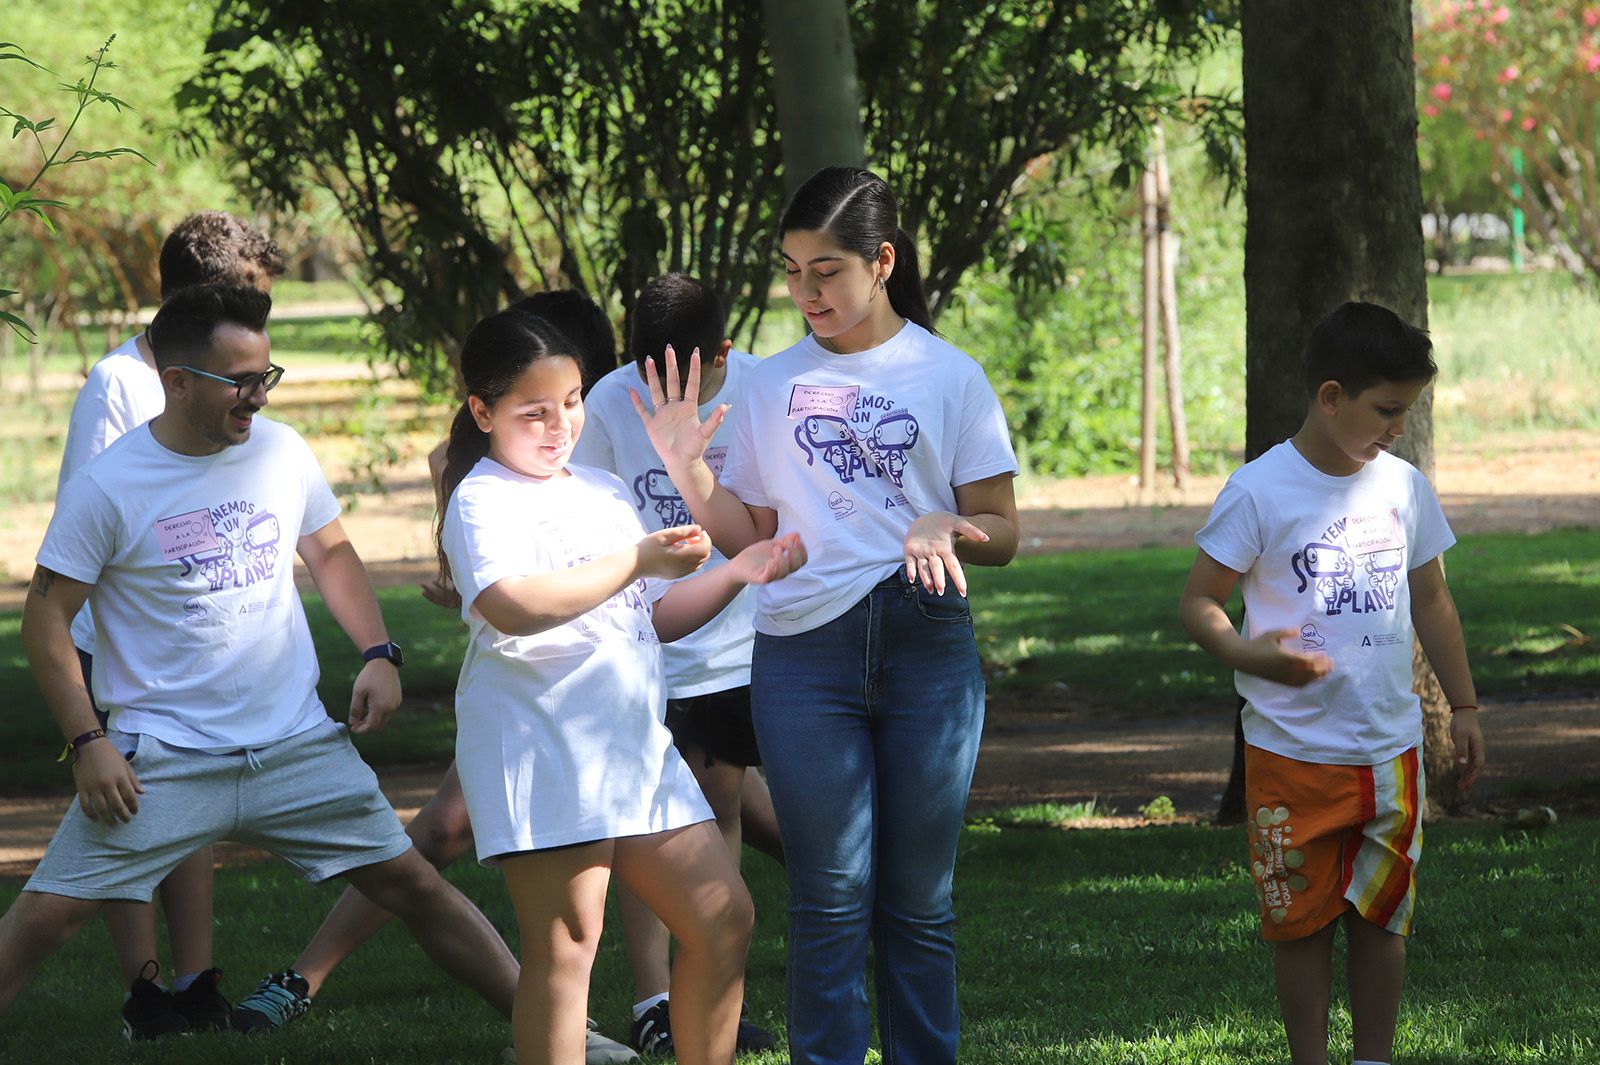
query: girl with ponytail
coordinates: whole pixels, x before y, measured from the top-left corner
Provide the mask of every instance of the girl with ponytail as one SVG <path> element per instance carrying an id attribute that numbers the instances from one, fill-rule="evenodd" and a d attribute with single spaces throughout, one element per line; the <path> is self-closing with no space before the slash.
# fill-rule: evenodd
<path id="1" fill-rule="evenodd" d="M 585 1059 L 587 993 L 610 875 L 614 875 L 660 916 L 678 943 L 669 1001 L 677 1058 L 686 1065 L 728 1065 L 734 1053 L 743 989 L 743 961 L 754 917 L 749 896 L 703 796 L 663 725 L 665 700 L 659 644 L 690 633 L 723 609 L 744 586 L 781 579 L 806 561 L 798 535 L 752 543 L 724 565 L 691 577 L 709 556 L 710 543 L 697 525 L 681 526 L 646 535 L 624 485 L 610 473 L 568 463 L 584 424 L 580 362 L 568 340 L 539 318 L 512 309 L 483 320 L 467 336 L 460 361 L 468 396 L 451 429 L 441 490 L 447 502 L 437 538 L 460 593 L 470 639 L 457 690 L 457 765 L 480 861 L 499 864 L 516 910 L 523 949 L 512 1020 L 517 1057 L 523 1065 L 577 1065 Z"/>
<path id="2" fill-rule="evenodd" d="M 806 571 L 758 590 L 752 692 L 755 728 L 784 842 L 790 890 L 788 1045 L 794 1065 L 861 1065 L 867 1050 L 870 1020 L 865 974 L 869 943 L 875 945 L 879 1033 L 885 1061 L 946 1065 L 954 1063 L 959 1033 L 951 897 L 954 861 L 982 725 L 984 687 L 967 599 L 966 565 L 1005 565 L 1019 541 L 1012 481 L 1018 469 L 999 402 L 976 362 L 934 334 L 912 242 L 899 227 L 897 201 L 880 177 L 859 168 L 829 167 L 800 186 L 781 217 L 780 240 L 790 293 L 811 335 L 752 369 L 719 483 L 704 459 L 705 446 L 728 408 L 698 419 L 698 361 L 680 384 L 675 358 L 645 364 L 652 407 L 634 398 L 656 448 L 694 516 L 726 554 L 766 536 L 800 533 L 816 554 Z"/>

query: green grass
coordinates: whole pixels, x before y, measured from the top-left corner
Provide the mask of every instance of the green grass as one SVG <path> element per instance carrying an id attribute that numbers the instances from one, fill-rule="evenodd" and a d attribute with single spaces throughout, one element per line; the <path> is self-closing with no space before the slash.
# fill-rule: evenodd
<path id="1" fill-rule="evenodd" d="M 1066 687 L 1066 700 L 1127 715 L 1192 714 L 1207 706 L 1224 707 L 1232 702 L 1232 677 L 1190 642 L 1176 621 L 1176 601 L 1194 554 L 1186 548 L 1065 553 L 1021 558 L 1005 569 L 976 571 L 973 592 L 980 646 L 994 686 L 1017 691 Z M 1479 691 L 1487 698 L 1600 689 L 1600 531 L 1564 530 L 1535 535 L 1467 536 L 1446 557 Z M 452 698 L 466 634 L 456 615 L 427 604 L 415 589 L 387 588 L 378 593 L 390 631 L 407 649 L 404 681 L 410 705 L 383 733 L 359 740 L 364 753 L 375 765 L 448 760 L 453 748 Z M 65 771 L 51 761 L 61 742 L 22 658 L 17 614 L 0 614 L 0 689 L 13 694 L 0 716 L 0 793 L 60 787 Z M 352 647 L 316 597 L 310 596 L 306 607 L 324 672 L 319 690 L 331 713 L 342 718 L 358 664 Z M 1590 637 L 1579 645 L 1564 625 Z"/>
<path id="2" fill-rule="evenodd" d="M 1270 977 L 1270 952 L 1257 939 L 1243 842 L 1237 831 L 1185 826 L 1126 831 L 1011 830 L 984 824 L 965 833 L 956 881 L 964 1063 L 1265 1065 L 1283 1058 Z M 1597 938 L 1587 905 L 1600 872 L 1600 823 L 1565 822 L 1536 836 L 1449 823 L 1430 830 L 1422 869 L 1418 926 L 1413 936 L 1396 1060 L 1417 1063 L 1600 1061 Z M 248 1041 L 224 1035 L 200 1035 L 153 1047 L 126 1047 L 116 1030 L 121 991 L 104 925 L 95 922 L 40 969 L 0 1028 L 0 1058 L 9 1061 L 160 1061 L 162 1065 L 325 1062 L 492 1063 L 508 1040 L 507 1027 L 490 1009 L 429 965 L 401 929 L 388 929 L 337 973 L 306 1018 L 277 1037 Z M 336 897 L 330 888 L 307 889 L 280 863 L 221 870 L 217 876 L 217 960 L 227 973 L 224 989 L 236 996 L 267 969 L 286 966 Z M 751 853 L 745 871 L 758 907 L 758 927 L 749 962 L 748 996 L 754 1020 L 783 1031 L 784 887 L 776 865 Z M 612 920 L 597 961 L 590 1011 L 609 1033 L 623 1032 L 630 995 L 625 958 Z M 511 937 L 513 918 L 498 874 L 461 862 L 449 875 Z M 1349 1063 L 1349 1017 L 1342 1007 L 1335 1010 L 1333 1062 Z M 8 905 L 19 885 L 0 883 L 0 905 Z M 778 1065 L 781 1054 L 749 1058 L 753 1065 Z"/>

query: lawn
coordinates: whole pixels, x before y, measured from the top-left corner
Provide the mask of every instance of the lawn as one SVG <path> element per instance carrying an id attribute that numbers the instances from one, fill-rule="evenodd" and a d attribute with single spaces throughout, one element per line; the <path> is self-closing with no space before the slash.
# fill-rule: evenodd
<path id="1" fill-rule="evenodd" d="M 1187 548 L 1065 553 L 1021 558 L 1002 570 L 975 570 L 973 595 L 981 650 L 994 687 L 1024 690 L 1065 685 L 1071 698 L 1085 706 L 1133 716 L 1192 713 L 1232 704 L 1232 678 L 1190 642 L 1176 622 L 1176 600 L 1193 556 Z M 1600 689 L 1600 546 L 1600 530 L 1560 530 L 1537 535 L 1466 536 L 1447 556 L 1448 574 L 1461 612 L 1479 692 L 1487 698 Z M 378 592 L 390 630 L 408 651 L 404 679 L 411 706 L 381 734 L 361 740 L 363 755 L 376 765 L 449 759 L 453 744 L 451 704 L 466 633 L 455 614 L 430 606 L 412 588 L 388 588 Z M 0 715 L 0 794 L 61 786 L 65 771 L 51 760 L 62 742 L 28 672 L 19 641 L 19 616 L 0 613 L 0 689 L 12 693 Z M 324 671 L 320 691 L 331 712 L 341 717 L 358 664 L 347 640 L 314 595 L 306 606 Z M 1564 625 L 1590 637 L 1587 643 L 1577 643 Z"/>
<path id="2" fill-rule="evenodd" d="M 956 881 L 965 1063 L 1128 1063 L 1263 1063 L 1282 1061 L 1266 948 L 1256 940 L 1243 841 L 1236 830 L 1183 826 L 1124 831 L 1040 831 L 983 824 L 965 833 Z M 1401 1017 L 1397 1060 L 1412 1063 L 1528 1062 L 1570 1063 L 1600 1060 L 1597 937 L 1586 909 L 1600 871 L 1600 824 L 1574 821 L 1535 835 L 1448 823 L 1430 831 L 1422 871 L 1420 912 Z M 226 1035 L 200 1035 L 153 1047 L 125 1048 L 116 1026 L 121 994 L 108 938 L 98 921 L 41 968 L 0 1029 L 0 1059 L 8 1061 L 160 1061 L 162 1065 L 326 1062 L 493 1063 L 509 1040 L 507 1027 L 491 1010 L 432 967 L 401 929 L 389 929 L 338 972 L 307 1017 L 282 1035 L 249 1041 Z M 238 997 L 267 969 L 286 966 L 335 898 L 333 888 L 306 889 L 279 863 L 225 869 L 217 874 L 217 959 L 227 974 L 223 990 Z M 780 1032 L 783 1026 L 784 889 L 779 868 L 751 851 L 746 870 L 760 917 L 749 963 L 748 997 L 753 1019 Z M 621 938 L 611 931 L 602 942 L 590 1011 L 608 1032 L 623 1032 L 630 996 Z M 498 874 L 462 862 L 450 874 L 508 936 L 515 927 Z M 1349 1062 L 1347 1012 L 1335 1014 L 1335 1063 Z M 0 905 L 9 904 L 18 884 L 0 883 Z M 741 1060 L 777 1065 L 780 1054 Z"/>

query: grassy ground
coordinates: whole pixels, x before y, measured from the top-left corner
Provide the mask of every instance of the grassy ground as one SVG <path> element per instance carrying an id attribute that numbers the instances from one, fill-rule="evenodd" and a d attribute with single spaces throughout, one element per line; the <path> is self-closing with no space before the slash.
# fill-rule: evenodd
<path id="1" fill-rule="evenodd" d="M 973 1065 L 1031 1063 L 1264 1063 L 1282 1061 L 1267 949 L 1256 940 L 1243 841 L 1236 831 L 1177 826 L 1126 832 L 1037 831 L 982 825 L 965 834 L 956 882 L 964 1032 L 962 1060 Z M 1401 1017 L 1397 1060 L 1414 1063 L 1599 1061 L 1596 938 L 1585 908 L 1600 870 L 1600 824 L 1574 821 L 1533 836 L 1451 824 L 1430 830 L 1422 871 L 1420 912 Z M 115 1023 L 121 994 L 104 928 L 97 922 L 42 968 L 0 1028 L 0 1056 L 9 1061 L 139 1061 L 183 1063 L 496 1062 L 509 1030 L 491 1010 L 433 968 L 401 930 L 391 928 L 337 973 L 308 1016 L 281 1036 L 248 1041 L 224 1035 L 195 1036 L 154 1047 L 124 1048 Z M 236 997 L 266 970 L 286 965 L 335 898 L 331 888 L 307 889 L 277 863 L 219 872 L 217 957 L 228 973 L 224 988 Z M 782 1031 L 784 884 L 776 865 L 751 853 L 746 868 L 760 917 L 747 988 L 753 1018 Z M 603 939 L 590 1010 L 607 1032 L 622 1032 L 630 996 L 624 956 L 614 930 Z M 497 874 L 463 862 L 451 876 L 509 936 L 515 923 Z M 1349 1062 L 1349 1018 L 1341 1008 L 1335 1015 L 1334 1063 Z M 0 905 L 8 904 L 18 885 L 0 884 Z M 784 1060 L 775 1054 L 749 1060 L 758 1065 Z"/>
<path id="2" fill-rule="evenodd" d="M 1232 677 L 1191 644 L 1176 622 L 1175 602 L 1193 556 L 1186 548 L 1080 552 L 1022 558 L 1003 570 L 976 572 L 974 595 L 980 646 L 995 685 L 1022 689 L 1064 684 L 1083 705 L 1148 716 L 1230 704 Z M 1592 690 L 1600 685 L 1600 640 L 1577 645 L 1562 624 L 1592 636 L 1600 633 L 1600 531 L 1564 530 L 1542 535 L 1467 536 L 1447 557 L 1451 583 L 1462 616 L 1479 691 L 1488 698 L 1542 691 Z M 448 758 L 453 745 L 453 717 L 449 711 L 466 633 L 455 614 L 430 606 L 410 587 L 379 592 L 390 630 L 408 649 L 404 681 L 415 709 L 399 716 L 384 733 L 362 740 L 363 755 L 378 765 Z M 18 615 L 0 613 L 0 689 L 13 694 L 0 721 L 0 793 L 58 786 L 62 772 L 50 759 L 61 743 L 20 653 Z M 323 668 L 321 694 L 330 711 L 341 717 L 357 667 L 347 640 L 316 597 L 308 597 L 308 612 Z"/>

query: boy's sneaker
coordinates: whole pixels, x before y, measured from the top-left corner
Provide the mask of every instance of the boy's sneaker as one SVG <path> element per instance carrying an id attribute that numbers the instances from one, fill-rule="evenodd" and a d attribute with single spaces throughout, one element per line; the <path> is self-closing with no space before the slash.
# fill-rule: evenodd
<path id="1" fill-rule="evenodd" d="M 771 1032 L 749 1021 L 746 1015 L 748 1006 L 742 1006 L 736 1039 L 736 1052 L 741 1053 L 773 1050 L 778 1047 L 778 1040 Z"/>
<path id="2" fill-rule="evenodd" d="M 224 1030 L 229 1027 L 232 1008 L 219 989 L 222 972 L 218 969 L 212 968 L 202 972 L 188 988 L 172 995 L 173 1008 L 186 1020 L 191 1030 Z"/>
<path id="3" fill-rule="evenodd" d="M 149 977 L 159 973 L 159 965 L 154 960 L 147 962 L 131 985 L 129 995 L 122 1008 L 124 1037 L 134 1041 L 154 1040 L 189 1030 L 189 1022 L 175 1010 L 172 995 L 167 989 L 156 984 Z"/>
<path id="4" fill-rule="evenodd" d="M 607 1037 L 600 1033 L 593 1019 L 586 1019 L 586 1036 L 585 1059 L 586 1065 L 625 1065 L 638 1060 L 638 1055 L 630 1048 Z"/>
<path id="5" fill-rule="evenodd" d="M 308 982 L 294 970 L 288 970 L 266 976 L 254 991 L 239 1002 L 231 1012 L 231 1022 L 234 1029 L 247 1033 L 276 1030 L 303 1015 L 311 1005 Z"/>
<path id="6" fill-rule="evenodd" d="M 634 1021 L 629 1040 L 633 1048 L 641 1054 L 669 1056 L 675 1052 L 670 1028 L 668 1001 L 664 999 L 647 1010 Z"/>

